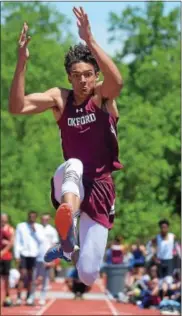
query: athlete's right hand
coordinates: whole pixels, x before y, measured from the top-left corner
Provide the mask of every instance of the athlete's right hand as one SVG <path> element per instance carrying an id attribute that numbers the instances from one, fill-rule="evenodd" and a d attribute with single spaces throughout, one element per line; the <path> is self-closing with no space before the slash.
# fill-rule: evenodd
<path id="1" fill-rule="evenodd" d="M 22 61 L 26 61 L 29 57 L 29 51 L 27 47 L 28 44 L 31 38 L 30 37 L 29 35 L 27 38 L 28 26 L 28 25 L 25 21 L 23 25 L 23 26 L 19 39 L 18 43 L 19 45 L 19 49 L 18 51 L 19 55 L 19 59 Z"/>

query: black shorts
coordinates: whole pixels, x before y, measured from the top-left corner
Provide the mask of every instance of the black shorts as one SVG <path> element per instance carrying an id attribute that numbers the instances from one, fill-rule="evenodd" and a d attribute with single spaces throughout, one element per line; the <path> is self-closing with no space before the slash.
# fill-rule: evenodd
<path id="1" fill-rule="evenodd" d="M 165 278 L 167 276 L 172 276 L 173 272 L 173 259 L 168 259 L 170 260 L 161 260 L 161 261 L 159 265 L 159 274 L 160 278 Z"/>
<path id="2" fill-rule="evenodd" d="M 88 292 L 89 287 L 83 283 L 78 281 L 73 280 L 72 290 L 74 294 L 80 293 L 83 294 L 86 292 Z"/>
<path id="3" fill-rule="evenodd" d="M 9 272 L 11 267 L 11 260 L 0 260 L 0 275 L 7 276 L 9 276 Z"/>
<path id="4" fill-rule="evenodd" d="M 27 257 L 21 256 L 20 259 L 20 265 L 19 267 L 20 269 L 33 270 L 34 266 L 35 268 L 36 262 L 36 257 Z"/>

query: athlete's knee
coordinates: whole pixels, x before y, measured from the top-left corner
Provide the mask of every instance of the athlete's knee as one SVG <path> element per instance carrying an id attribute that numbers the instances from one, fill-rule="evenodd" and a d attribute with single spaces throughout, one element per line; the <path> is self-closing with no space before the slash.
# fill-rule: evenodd
<path id="1" fill-rule="evenodd" d="M 80 185 L 82 180 L 83 170 L 83 165 L 81 161 L 78 159 L 72 158 L 68 160 L 67 159 L 65 166 L 63 182 L 62 187 L 62 196 L 66 194 L 67 193 L 72 193 L 79 197 L 80 198 L 82 198 L 80 190 Z"/>
<path id="2" fill-rule="evenodd" d="M 81 160 L 74 158 L 69 158 L 71 159 L 67 160 L 65 168 L 66 173 L 69 172 L 74 172 L 80 177 L 82 176 L 83 172 L 83 162 L 82 164 Z"/>
<path id="3" fill-rule="evenodd" d="M 92 265 L 91 267 L 91 263 L 89 266 L 85 265 L 78 265 L 78 268 L 77 266 L 79 278 L 85 285 L 90 286 L 95 282 L 99 275 L 99 271 L 98 269 L 94 269 Z"/>
<path id="4" fill-rule="evenodd" d="M 82 282 L 86 285 L 89 286 L 93 285 L 93 284 L 96 280 L 97 279 L 99 274 L 98 271 L 88 271 L 88 269 L 82 269 L 84 270 L 80 270 L 78 271 L 79 277 L 81 281 Z"/>

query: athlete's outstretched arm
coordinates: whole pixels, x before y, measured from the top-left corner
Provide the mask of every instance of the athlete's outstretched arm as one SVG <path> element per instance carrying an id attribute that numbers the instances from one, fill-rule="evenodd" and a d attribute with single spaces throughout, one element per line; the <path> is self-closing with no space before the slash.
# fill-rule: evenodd
<path id="1" fill-rule="evenodd" d="M 29 51 L 27 47 L 31 37 L 27 37 L 28 25 L 24 23 L 22 31 L 20 35 L 19 42 L 18 59 L 14 76 L 11 87 L 9 98 L 9 111 L 13 114 L 26 114 L 39 113 L 44 111 L 57 105 L 57 100 L 61 92 L 59 88 L 53 88 L 43 93 L 35 93 L 25 96 L 25 82 L 26 64 L 29 57 Z"/>
<path id="2" fill-rule="evenodd" d="M 84 11 L 82 7 L 78 9 L 74 7 L 73 10 L 74 13 L 77 18 L 77 23 L 79 31 L 79 34 L 80 38 L 84 40 L 88 46 L 95 58 L 104 76 L 104 80 L 100 88 L 102 96 L 102 97 L 110 99 L 114 99 L 115 98 L 119 95 L 123 84 L 121 75 L 117 67 L 112 60 L 103 50 L 97 43 L 92 35 L 90 26 L 87 14 Z"/>

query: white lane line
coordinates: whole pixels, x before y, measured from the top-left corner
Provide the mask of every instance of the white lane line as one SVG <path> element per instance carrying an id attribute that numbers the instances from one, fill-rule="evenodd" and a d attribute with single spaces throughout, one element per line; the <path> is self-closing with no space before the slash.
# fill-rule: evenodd
<path id="1" fill-rule="evenodd" d="M 112 315 L 116 316 L 119 315 L 117 310 L 107 296 L 105 295 L 104 299 L 110 310 L 112 314 Z M 98 282 L 98 285 L 102 293 L 104 290 L 105 290 L 103 284 L 100 282 Z"/>
<path id="2" fill-rule="evenodd" d="M 110 300 L 106 297 L 105 299 L 104 297 L 104 299 L 110 310 L 112 314 L 113 315 L 117 315 L 115 316 L 119 315 L 118 312 Z"/>
<path id="3" fill-rule="evenodd" d="M 130 316 L 135 314 L 131 313 L 129 313 L 118 311 L 114 306 L 112 302 L 112 300 L 115 300 L 111 293 L 104 287 L 102 281 L 101 283 L 99 279 L 97 283 L 101 291 L 105 293 L 105 297 L 104 299 L 106 303 L 110 309 L 112 313 L 112 315 L 126 315 L 124 316 L 130 315 Z"/>
<path id="4" fill-rule="evenodd" d="M 44 315 L 43 314 L 56 300 L 56 298 L 51 300 L 43 307 L 35 314 L 36 316 L 40 315 Z"/>

